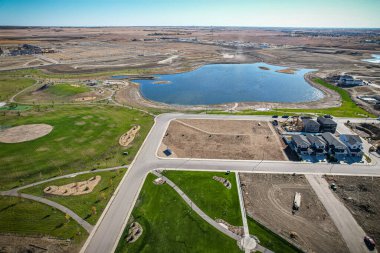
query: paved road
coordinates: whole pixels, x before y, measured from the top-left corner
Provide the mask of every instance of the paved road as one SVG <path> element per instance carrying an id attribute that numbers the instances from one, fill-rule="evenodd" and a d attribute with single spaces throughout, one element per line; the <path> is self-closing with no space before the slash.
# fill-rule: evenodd
<path id="1" fill-rule="evenodd" d="M 323 179 L 321 175 L 306 175 L 307 179 L 320 200 L 326 209 L 337 228 L 341 234 L 347 245 L 351 253 L 370 252 L 365 245 L 363 241 L 365 235 L 366 235 L 362 228 L 358 224 L 347 208 L 344 205 L 333 193 L 329 188 L 327 181 Z"/>
<path id="2" fill-rule="evenodd" d="M 166 169 L 204 170 L 248 172 L 283 173 L 318 174 L 364 175 L 380 176 L 380 166 L 376 165 L 372 166 L 359 164 L 348 165 L 320 163 L 313 164 L 300 162 L 255 161 L 216 160 L 196 159 L 163 159 L 159 158 L 155 155 L 161 140 L 171 120 L 185 118 L 225 119 L 254 120 L 271 120 L 271 116 L 247 116 L 187 114 L 171 114 L 163 114 L 156 117 L 154 125 L 139 151 L 133 163 L 130 167 L 120 184 L 91 234 L 83 247 L 81 252 L 95 253 L 113 252 L 124 229 L 147 173 L 152 170 L 161 168 Z M 362 122 L 364 119 L 334 118 L 340 125 L 348 120 L 352 122 Z M 368 122 L 378 122 L 375 120 L 364 120 Z"/>

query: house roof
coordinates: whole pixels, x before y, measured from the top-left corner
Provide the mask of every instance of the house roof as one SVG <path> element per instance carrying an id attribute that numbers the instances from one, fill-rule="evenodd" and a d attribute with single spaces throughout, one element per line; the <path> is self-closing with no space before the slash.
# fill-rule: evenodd
<path id="1" fill-rule="evenodd" d="M 312 119 L 302 119 L 302 121 L 304 125 L 311 124 L 318 125 L 319 126 L 320 125 L 316 120 Z"/>
<path id="2" fill-rule="evenodd" d="M 322 137 L 318 136 L 310 135 L 312 134 L 307 134 L 306 136 L 308 140 L 311 144 L 319 147 L 320 146 L 325 146 L 326 144 Z"/>
<path id="3" fill-rule="evenodd" d="M 340 141 L 337 137 L 332 134 L 328 132 L 324 132 L 326 133 L 322 133 L 321 135 L 323 138 L 328 144 L 329 145 L 331 145 L 338 149 L 346 149 L 346 148 L 345 144 Z"/>
<path id="4" fill-rule="evenodd" d="M 362 142 L 361 138 L 357 135 L 352 135 L 351 135 L 346 134 L 342 136 L 345 136 L 348 143 L 352 145 L 356 144 L 357 143 L 362 143 Z"/>
<path id="5" fill-rule="evenodd" d="M 322 117 L 318 117 L 317 119 L 320 124 L 323 125 L 335 125 L 336 127 L 337 123 L 336 122 L 329 118 Z"/>
<path id="6" fill-rule="evenodd" d="M 292 139 L 298 147 L 299 146 L 310 146 L 310 142 L 308 140 L 305 135 L 294 135 L 293 134 Z"/>

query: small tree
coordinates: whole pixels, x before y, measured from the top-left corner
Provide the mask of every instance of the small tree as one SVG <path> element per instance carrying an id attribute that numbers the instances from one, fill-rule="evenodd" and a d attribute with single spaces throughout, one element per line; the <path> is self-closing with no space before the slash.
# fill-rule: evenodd
<path id="1" fill-rule="evenodd" d="M 66 213 L 65 215 L 66 223 L 68 223 L 69 222 L 71 217 L 70 216 L 70 215 Z"/>

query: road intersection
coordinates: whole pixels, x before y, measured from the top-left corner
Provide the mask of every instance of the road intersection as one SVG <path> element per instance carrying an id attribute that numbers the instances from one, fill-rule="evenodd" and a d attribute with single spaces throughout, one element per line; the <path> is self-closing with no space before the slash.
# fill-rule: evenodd
<path id="1" fill-rule="evenodd" d="M 369 165 L 359 164 L 341 164 L 315 163 L 284 161 L 265 161 L 197 159 L 161 158 L 157 156 L 157 151 L 162 139 L 171 120 L 184 118 L 191 119 L 216 119 L 245 120 L 254 120 L 269 121 L 273 119 L 269 116 L 246 116 L 224 115 L 188 114 L 171 113 L 159 115 L 155 119 L 155 123 L 148 135 L 130 167 L 112 197 L 102 215 L 82 248 L 81 252 L 92 253 L 114 252 L 126 225 L 147 174 L 154 169 L 166 169 L 187 170 L 224 171 L 229 170 L 239 172 L 257 173 L 320 174 L 332 174 L 366 176 L 380 176 L 380 166 L 375 157 L 373 164 Z M 338 125 L 343 124 L 348 120 L 353 123 L 366 122 L 374 122 L 377 120 L 367 119 L 336 118 Z"/>

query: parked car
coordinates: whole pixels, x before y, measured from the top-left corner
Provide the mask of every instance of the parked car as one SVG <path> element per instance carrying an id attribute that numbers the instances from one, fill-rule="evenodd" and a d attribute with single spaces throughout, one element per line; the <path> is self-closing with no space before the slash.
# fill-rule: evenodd
<path id="1" fill-rule="evenodd" d="M 365 243 L 368 248 L 368 249 L 373 250 L 375 249 L 375 242 L 371 237 L 367 236 L 366 237 L 365 235 L 364 240 Z"/>
<path id="2" fill-rule="evenodd" d="M 325 116 L 324 114 L 324 118 L 328 118 L 330 119 L 334 118 L 330 115 L 326 114 Z"/>
<path id="3" fill-rule="evenodd" d="M 282 118 L 289 118 L 289 116 L 287 115 L 283 115 Z"/>
<path id="4" fill-rule="evenodd" d="M 278 115 L 273 115 L 272 118 L 278 118 Z"/>

